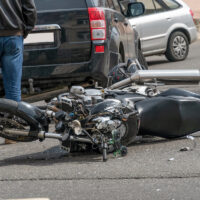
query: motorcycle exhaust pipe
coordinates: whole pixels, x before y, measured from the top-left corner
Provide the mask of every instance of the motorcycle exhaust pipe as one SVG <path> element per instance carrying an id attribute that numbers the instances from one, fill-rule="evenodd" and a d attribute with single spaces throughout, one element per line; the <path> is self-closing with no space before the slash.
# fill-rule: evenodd
<path id="1" fill-rule="evenodd" d="M 62 134 L 50 133 L 45 132 L 41 131 L 38 135 L 38 138 L 41 139 L 49 138 L 54 139 L 62 140 L 63 136 Z M 78 137 L 70 136 L 70 139 L 69 140 L 73 142 L 89 143 L 92 143 L 91 139 L 84 138 Z"/>
<path id="2" fill-rule="evenodd" d="M 48 138 L 62 140 L 63 136 L 62 134 L 52 133 L 41 131 L 40 131 L 38 135 L 38 139 L 42 139 L 42 140 L 46 138 Z M 21 130 L 5 129 L 4 128 L 4 133 L 10 135 L 21 136 L 28 137 L 30 136 L 30 132 L 29 131 Z M 91 143 L 92 145 L 93 141 L 92 143 L 91 139 L 84 138 L 78 137 L 70 136 L 70 141 L 76 142 L 87 143 Z"/>
<path id="3" fill-rule="evenodd" d="M 130 77 L 114 84 L 109 87 L 110 90 L 116 89 L 134 82 L 142 82 L 146 80 L 160 79 L 164 80 L 163 79 L 175 81 L 200 81 L 200 71 L 198 70 L 138 70 Z"/>
<path id="4" fill-rule="evenodd" d="M 90 139 L 78 137 L 70 136 L 70 141 L 77 142 L 85 143 L 89 143 L 93 144 L 93 143 Z"/>
<path id="5" fill-rule="evenodd" d="M 28 137 L 29 135 L 29 131 L 23 130 L 15 130 L 6 128 L 5 130 L 4 128 L 4 133 L 8 135 L 23 136 Z"/>

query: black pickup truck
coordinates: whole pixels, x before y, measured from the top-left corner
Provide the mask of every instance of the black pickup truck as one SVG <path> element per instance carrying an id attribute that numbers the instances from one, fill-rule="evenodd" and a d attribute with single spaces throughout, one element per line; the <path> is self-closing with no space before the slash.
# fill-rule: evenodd
<path id="1" fill-rule="evenodd" d="M 111 68 L 120 62 L 126 62 L 130 58 L 138 58 L 139 38 L 123 14 L 118 0 L 35 0 L 38 14 L 38 18 L 37 25 L 34 30 L 25 41 L 24 61 L 23 72 L 23 87 L 28 87 L 28 79 L 34 79 L 34 86 L 39 87 L 42 89 L 58 86 L 60 84 L 69 84 L 88 81 L 97 81 L 101 84 L 105 85 L 107 81 L 107 74 Z"/>

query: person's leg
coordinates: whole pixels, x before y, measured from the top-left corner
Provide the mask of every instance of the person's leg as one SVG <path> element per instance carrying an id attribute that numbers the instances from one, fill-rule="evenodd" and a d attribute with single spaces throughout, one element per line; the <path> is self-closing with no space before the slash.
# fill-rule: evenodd
<path id="1" fill-rule="evenodd" d="M 0 66 L 1 64 L 1 56 L 3 49 L 3 39 L 4 38 L 0 37 Z"/>
<path id="2" fill-rule="evenodd" d="M 3 80 L 5 92 L 5 98 L 17 101 L 21 101 L 21 80 L 22 74 L 23 54 L 23 37 L 21 36 L 13 36 L 9 37 L 4 37 L 3 47 L 3 51 L 1 59 L 2 69 Z"/>

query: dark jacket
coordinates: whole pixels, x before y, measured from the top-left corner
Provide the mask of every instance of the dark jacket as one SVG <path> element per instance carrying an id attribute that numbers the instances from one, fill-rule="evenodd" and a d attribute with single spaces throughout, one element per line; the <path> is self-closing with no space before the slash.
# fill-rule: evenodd
<path id="1" fill-rule="evenodd" d="M 27 36 L 29 32 L 33 29 L 36 22 L 37 15 L 36 12 L 36 6 L 35 8 L 34 0 L 0 0 L 0 36 L 7 36 L 22 35 L 25 37 Z"/>

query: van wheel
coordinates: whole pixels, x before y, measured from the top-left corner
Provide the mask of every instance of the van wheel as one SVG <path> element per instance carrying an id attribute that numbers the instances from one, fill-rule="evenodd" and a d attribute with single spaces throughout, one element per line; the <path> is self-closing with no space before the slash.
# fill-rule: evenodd
<path id="1" fill-rule="evenodd" d="M 172 33 L 169 39 L 166 53 L 165 54 L 166 58 L 170 61 L 172 61 L 172 62 L 185 60 L 188 55 L 189 49 L 189 42 L 187 36 L 182 32 L 178 31 L 173 33 Z"/>
<path id="2" fill-rule="evenodd" d="M 141 50 L 139 48 L 138 50 L 138 60 L 144 70 L 148 70 L 148 65 L 144 56 Z"/>

